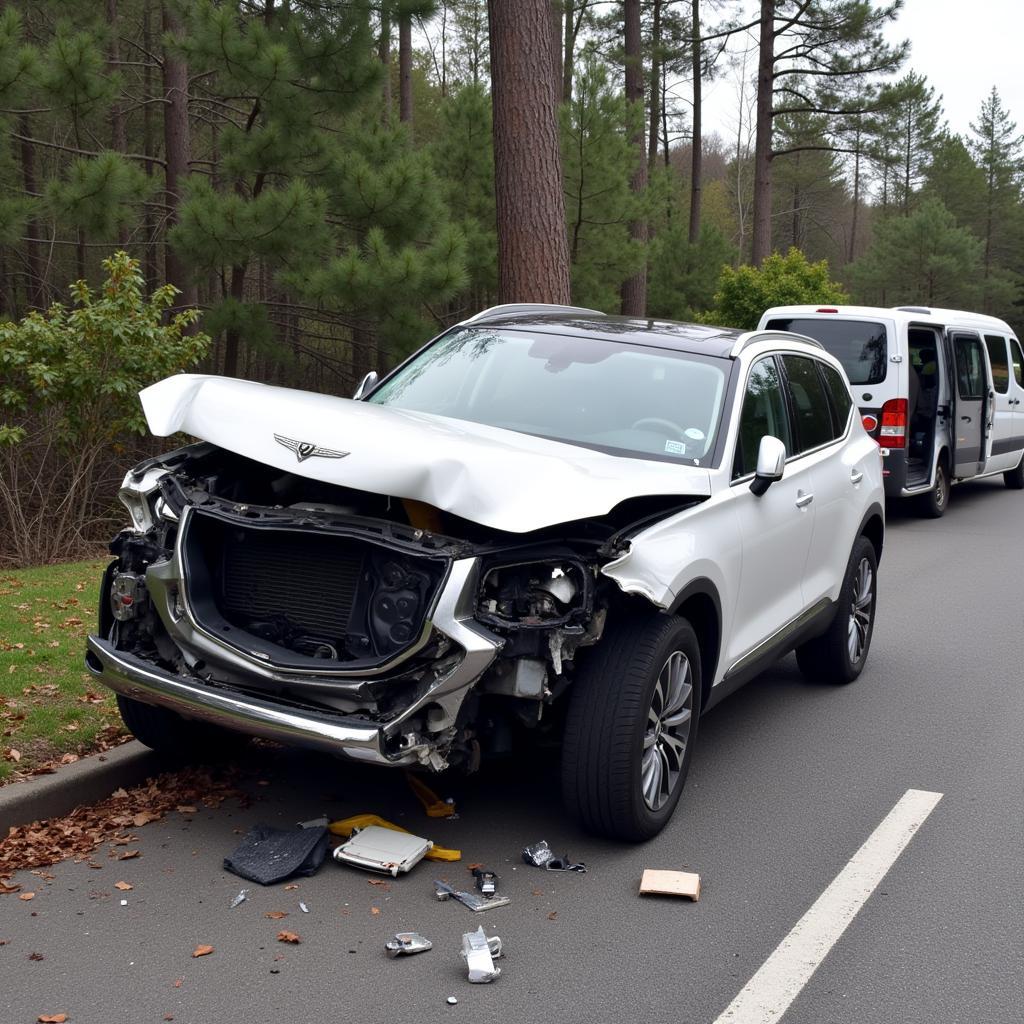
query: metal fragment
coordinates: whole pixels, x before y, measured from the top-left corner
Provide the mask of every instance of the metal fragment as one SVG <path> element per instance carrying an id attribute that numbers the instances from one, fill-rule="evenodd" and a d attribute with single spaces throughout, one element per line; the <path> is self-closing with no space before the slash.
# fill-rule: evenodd
<path id="1" fill-rule="evenodd" d="M 572 862 L 567 853 L 561 857 L 554 855 L 547 841 L 542 840 L 537 843 L 524 848 L 522 852 L 523 859 L 527 864 L 548 870 L 569 871 L 580 873 L 585 873 L 587 869 L 584 862 Z"/>
<path id="2" fill-rule="evenodd" d="M 247 889 L 242 889 L 232 900 L 230 904 L 230 909 L 233 909 L 239 905 L 247 899 L 249 890 Z"/>
<path id="3" fill-rule="evenodd" d="M 497 887 L 499 879 L 496 873 L 486 869 L 474 868 L 472 872 L 476 880 L 476 888 L 486 896 L 494 896 L 497 891 Z"/>
<path id="4" fill-rule="evenodd" d="M 432 942 L 416 932 L 395 933 L 393 938 L 385 942 L 385 949 L 388 957 L 393 959 L 403 955 L 412 955 L 430 950 L 432 946 Z"/>
<path id="5" fill-rule="evenodd" d="M 512 901 L 508 896 L 489 896 L 455 889 L 443 882 L 435 880 L 435 896 L 440 902 L 453 898 L 476 913 L 507 905 Z"/>
<path id="6" fill-rule="evenodd" d="M 455 1005 L 458 1003 L 458 999 L 453 996 L 449 996 L 446 1001 L 450 1005 Z"/>
<path id="7" fill-rule="evenodd" d="M 309 914 L 309 910 L 307 906 L 303 901 L 299 901 L 299 907 L 301 912 Z"/>
<path id="8" fill-rule="evenodd" d="M 468 979 L 470 983 L 479 984 L 493 982 L 501 973 L 501 968 L 496 966 L 493 961 L 502 955 L 502 942 L 499 936 L 487 937 L 481 925 L 476 931 L 463 934 L 461 954 L 466 961 L 468 970 Z"/>

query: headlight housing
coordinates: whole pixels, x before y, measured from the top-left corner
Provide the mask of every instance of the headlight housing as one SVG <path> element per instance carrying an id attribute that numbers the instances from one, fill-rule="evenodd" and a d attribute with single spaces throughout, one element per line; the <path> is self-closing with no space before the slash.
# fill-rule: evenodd
<path id="1" fill-rule="evenodd" d="M 593 606 L 593 576 L 584 564 L 574 558 L 556 558 L 493 565 L 483 573 L 477 602 L 476 617 L 479 621 L 498 627 L 532 628 L 543 629 L 580 623 L 588 618 Z"/>

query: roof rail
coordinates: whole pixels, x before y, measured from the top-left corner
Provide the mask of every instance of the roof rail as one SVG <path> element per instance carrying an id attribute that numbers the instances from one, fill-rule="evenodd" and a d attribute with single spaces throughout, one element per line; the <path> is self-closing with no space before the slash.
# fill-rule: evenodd
<path id="1" fill-rule="evenodd" d="M 818 341 L 808 336 L 794 332 L 774 330 L 756 330 L 743 333 L 736 340 L 730 352 L 731 357 L 735 358 L 745 347 L 755 342 L 775 338 L 786 340 L 796 339 L 824 350 L 826 348 Z"/>
<path id="2" fill-rule="evenodd" d="M 917 313 L 927 315 L 931 315 L 932 310 L 928 307 L 920 306 L 909 305 L 893 307 L 897 311 L 902 311 L 910 313 Z"/>
<path id="3" fill-rule="evenodd" d="M 483 322 L 501 317 L 551 314 L 585 314 L 589 316 L 606 316 L 602 311 L 581 307 L 566 305 L 539 303 L 510 303 L 493 306 L 483 310 L 461 322 L 463 325 Z"/>

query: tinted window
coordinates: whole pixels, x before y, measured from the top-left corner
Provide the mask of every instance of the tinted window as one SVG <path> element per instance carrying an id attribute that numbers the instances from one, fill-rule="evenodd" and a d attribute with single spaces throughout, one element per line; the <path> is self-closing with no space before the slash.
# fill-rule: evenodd
<path id="1" fill-rule="evenodd" d="M 828 398 L 821 378 L 817 370 L 817 361 L 806 357 L 788 356 L 783 357 L 794 413 L 797 451 L 802 452 L 824 445 L 835 438 L 832 424 Z"/>
<path id="2" fill-rule="evenodd" d="M 840 361 L 851 384 L 858 385 L 877 384 L 885 379 L 887 360 L 887 335 L 885 326 L 880 323 L 865 321 L 834 320 L 823 317 L 814 319 L 788 318 L 773 319 L 766 326 L 771 329 L 790 331 L 808 336 L 820 342 L 826 350 Z"/>
<path id="3" fill-rule="evenodd" d="M 982 399 L 984 394 L 984 383 L 985 377 L 982 351 L 980 341 L 975 337 L 959 335 L 954 338 L 958 391 L 960 399 L 971 400 Z"/>
<path id="4" fill-rule="evenodd" d="M 604 339 L 479 327 L 453 330 L 412 359 L 374 392 L 369 402 L 469 421 L 594 448 L 623 456 L 698 463 L 714 448 L 729 369 L 727 360 Z"/>
<path id="5" fill-rule="evenodd" d="M 760 440 L 765 436 L 774 436 L 785 444 L 787 453 L 792 453 L 793 447 L 779 373 L 774 359 L 768 358 L 755 363 L 750 372 L 744 396 L 734 468 L 734 477 L 755 473 Z"/>
<path id="6" fill-rule="evenodd" d="M 986 335 L 985 340 L 991 366 L 994 389 L 1001 394 L 1007 394 L 1009 386 L 1009 367 L 1007 355 L 1006 339 L 1000 336 Z"/>
<path id="7" fill-rule="evenodd" d="M 1015 380 L 1018 385 L 1024 386 L 1024 360 L 1019 343 L 1016 338 L 1010 337 L 1010 354 L 1013 365 L 1013 371 Z"/>
<path id="8" fill-rule="evenodd" d="M 836 436 L 840 436 L 845 432 L 850 410 L 853 404 L 847 384 L 835 369 L 823 363 L 819 363 L 819 368 L 824 376 L 826 384 L 832 399 L 833 409 L 836 415 Z"/>

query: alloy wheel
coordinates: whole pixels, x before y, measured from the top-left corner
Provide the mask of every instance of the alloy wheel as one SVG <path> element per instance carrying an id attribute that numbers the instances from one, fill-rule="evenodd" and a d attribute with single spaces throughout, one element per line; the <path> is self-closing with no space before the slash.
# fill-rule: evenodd
<path id="1" fill-rule="evenodd" d="M 874 572 L 868 559 L 864 557 L 860 561 L 855 577 L 848 629 L 848 651 L 851 664 L 857 665 L 865 655 L 870 634 L 873 609 L 874 587 Z"/>
<path id="2" fill-rule="evenodd" d="M 668 801 L 678 782 L 682 770 L 691 729 L 693 705 L 693 691 L 690 661 L 681 650 L 670 654 L 659 673 L 652 697 L 643 743 L 641 767 L 641 786 L 644 802 L 650 810 L 657 811 Z"/>

